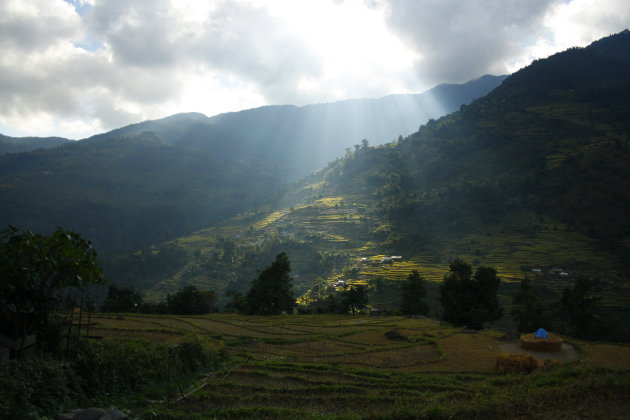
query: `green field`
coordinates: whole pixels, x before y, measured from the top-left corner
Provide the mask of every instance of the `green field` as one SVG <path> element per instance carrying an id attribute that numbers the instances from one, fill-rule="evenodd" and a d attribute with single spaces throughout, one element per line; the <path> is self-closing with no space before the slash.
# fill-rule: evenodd
<path id="1" fill-rule="evenodd" d="M 227 357 L 221 370 L 211 372 L 179 394 L 187 395 L 175 401 L 148 406 L 139 402 L 131 411 L 142 418 L 319 418 L 559 418 L 585 418 L 606 411 L 608 418 L 626 418 L 630 405 L 630 346 L 586 342 L 568 339 L 578 351 L 580 361 L 564 364 L 548 370 L 540 368 L 530 375 L 498 375 L 495 371 L 496 357 L 502 353 L 500 333 L 489 330 L 474 332 L 448 326 L 431 319 L 329 315 L 292 315 L 268 317 L 232 315 L 183 316 L 113 315 L 100 314 L 92 319 L 97 323 L 92 331 L 105 338 L 140 338 L 175 343 L 183 337 L 195 336 L 208 347 L 219 351 Z M 392 340 L 384 334 L 395 329 L 404 336 L 402 340 Z M 536 417 L 541 404 L 552 403 L 545 416 Z"/>

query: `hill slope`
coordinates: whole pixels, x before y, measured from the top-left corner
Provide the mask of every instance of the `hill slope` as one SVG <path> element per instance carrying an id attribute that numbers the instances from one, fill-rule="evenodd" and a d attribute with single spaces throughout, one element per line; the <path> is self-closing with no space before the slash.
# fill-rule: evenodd
<path id="1" fill-rule="evenodd" d="M 359 135 L 370 137 L 386 130 L 393 137 L 407 128 L 399 125 L 404 118 L 413 119 L 414 126 L 428 118 L 454 109 L 491 89 L 502 81 L 502 77 L 488 76 L 464 85 L 442 86 L 422 95 L 393 96 L 379 100 L 360 100 L 306 107 L 266 107 L 209 118 L 201 114 L 179 114 L 159 120 L 136 124 L 76 142 L 70 142 L 59 148 L 0 156 L 0 225 L 12 225 L 39 231 L 48 231 L 59 225 L 77 231 L 93 241 L 99 252 L 121 252 L 143 247 L 188 233 L 257 205 L 276 191 L 288 180 L 324 165 L 345 147 L 360 141 Z M 401 103 L 396 112 L 386 118 L 384 111 L 392 101 Z M 327 132 L 313 129 L 324 126 L 335 131 L 338 136 L 327 138 Z M 2 137 L 6 142 L 24 145 L 28 141 Z M 445 105 L 428 108 L 428 104 L 443 101 Z M 43 144 L 46 139 L 31 139 L 31 143 Z M 324 138 L 340 143 L 318 143 Z M 315 153 L 320 146 L 323 153 Z"/>
<path id="2" fill-rule="evenodd" d="M 463 84 L 439 86 L 420 94 L 392 95 L 377 99 L 357 99 L 299 107 L 290 105 L 261 107 L 243 111 L 222 114 L 209 118 L 197 113 L 179 114 L 159 120 L 140 123 L 114 130 L 111 134 L 126 135 L 151 131 L 167 143 L 183 148 L 206 151 L 222 158 L 229 158 L 237 155 L 246 160 L 273 162 L 286 181 L 293 181 L 323 167 L 332 160 L 343 155 L 344 149 L 351 148 L 365 139 L 377 145 L 416 131 L 419 125 L 432 118 L 438 118 L 456 110 L 462 105 L 488 93 L 504 80 L 505 76 L 487 75 Z"/>
<path id="3" fill-rule="evenodd" d="M 28 152 L 42 148 L 53 148 L 69 142 L 70 140 L 58 137 L 48 137 L 44 138 L 38 137 L 21 137 L 19 138 L 7 136 L 0 134 L 0 155 L 11 153 Z"/>
<path id="4" fill-rule="evenodd" d="M 10 224 L 39 231 L 48 231 L 59 225 L 78 232 L 93 241 L 98 251 L 130 250 L 186 233 L 206 224 L 225 218 L 264 199 L 266 191 L 277 187 L 280 182 L 271 169 L 239 164 L 239 160 L 225 161 L 206 153 L 176 148 L 166 144 L 150 133 L 126 137 L 107 136 L 68 144 L 58 148 L 4 156 L 0 157 L 0 212 L 2 225 Z"/>
<path id="5" fill-rule="evenodd" d="M 630 295 L 627 282 L 630 240 L 630 225 L 626 216 L 630 203 L 630 144 L 627 115 L 630 111 L 630 32 L 626 31 L 581 49 L 573 49 L 539 61 L 509 77 L 497 90 L 455 113 L 428 124 L 402 141 L 378 147 L 359 147 L 317 174 L 295 185 L 268 213 L 254 213 L 223 223 L 177 241 L 180 248 L 197 253 L 197 259 L 188 261 L 187 268 L 157 284 L 148 295 L 159 295 L 189 281 L 221 290 L 226 287 L 245 288 L 251 278 L 255 258 L 285 249 L 295 259 L 296 283 L 305 288 L 323 274 L 330 283 L 343 275 L 346 280 L 369 282 L 382 275 L 391 280 L 403 279 L 414 268 L 430 280 L 440 281 L 450 259 L 458 256 L 476 264 L 494 265 L 506 282 L 520 279 L 535 267 L 546 273 L 555 266 L 566 270 L 570 275 L 542 274 L 535 280 L 555 295 L 580 274 L 605 278 L 604 300 L 608 306 L 629 307 Z M 406 257 L 404 262 L 391 265 L 358 264 L 362 256 L 378 261 L 380 255 L 393 253 Z M 375 298 L 385 305 L 395 304 L 395 294 Z M 502 291 L 504 304 L 509 305 L 510 284 Z M 232 242 L 228 259 L 222 259 L 227 239 Z"/>

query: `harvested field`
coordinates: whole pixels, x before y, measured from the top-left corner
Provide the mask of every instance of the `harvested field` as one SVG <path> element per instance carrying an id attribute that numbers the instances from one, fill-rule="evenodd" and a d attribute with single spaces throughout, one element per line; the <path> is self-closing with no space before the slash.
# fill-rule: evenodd
<path id="1" fill-rule="evenodd" d="M 443 325 L 433 319 L 417 319 L 395 316 L 380 317 L 327 315 L 248 317 L 221 314 L 187 317 L 126 315 L 122 319 L 110 316 L 97 317 L 98 326 L 92 331 L 107 338 L 143 337 L 150 340 L 175 343 L 183 337 L 193 335 L 210 347 L 230 355 L 223 369 L 206 377 L 186 399 L 166 406 L 139 407 L 134 413 L 140 418 L 155 418 L 152 412 L 161 412 L 169 419 L 210 418 L 267 419 L 454 418 L 513 418 L 514 408 L 531 411 L 552 398 L 556 417 L 576 418 L 578 414 L 592 415 L 597 401 L 609 401 L 614 409 L 611 418 L 624 418 L 614 413 L 628 413 L 630 396 L 630 346 L 579 342 L 585 363 L 563 363 L 548 370 L 538 369 L 529 374 L 511 374 L 500 376 L 495 372 L 497 356 L 504 352 L 507 343 L 499 341 L 500 333 L 470 331 Z M 384 333 L 396 329 L 409 340 L 389 340 Z M 575 378 L 590 374 L 588 384 Z M 573 373 L 577 369 L 600 369 L 582 373 Z M 615 372 L 611 367 L 626 368 Z"/>
<path id="2" fill-rule="evenodd" d="M 522 348 L 519 342 L 511 342 L 509 343 L 503 343 L 499 345 L 500 349 L 511 354 L 527 354 L 539 361 L 550 360 L 556 360 L 565 362 L 580 361 L 580 354 L 570 343 L 562 343 L 560 351 L 554 351 L 550 352 L 546 351 L 536 351 Z"/>
<path id="3" fill-rule="evenodd" d="M 604 343 L 590 343 L 581 341 L 577 341 L 577 343 L 584 353 L 584 361 L 589 364 L 600 367 L 622 367 L 626 368 L 630 367 L 630 346 Z"/>

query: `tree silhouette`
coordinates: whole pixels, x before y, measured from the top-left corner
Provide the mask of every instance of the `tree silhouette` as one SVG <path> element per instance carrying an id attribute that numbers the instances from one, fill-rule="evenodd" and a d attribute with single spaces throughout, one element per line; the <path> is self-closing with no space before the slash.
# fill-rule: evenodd
<path id="1" fill-rule="evenodd" d="M 368 297 L 367 290 L 366 286 L 360 285 L 356 286 L 352 286 L 345 289 L 341 293 L 341 311 L 345 313 L 349 311 L 353 314 L 362 309 L 367 305 L 368 301 Z"/>
<path id="2" fill-rule="evenodd" d="M 252 314 L 269 315 L 274 315 L 279 314 L 284 311 L 288 313 L 292 312 L 295 300 L 292 290 L 291 278 L 289 274 L 291 270 L 288 256 L 284 252 L 277 255 L 274 262 L 263 270 L 256 279 L 252 281 L 252 285 L 246 297 L 248 312 Z"/>
<path id="3" fill-rule="evenodd" d="M 497 292 L 500 282 L 495 269 L 487 267 L 478 267 L 473 276 L 471 266 L 458 258 L 450 264 L 450 272 L 446 276 L 440 288 L 440 299 L 444 311 L 443 319 L 456 325 L 464 325 L 474 329 L 481 329 L 484 322 L 491 322 L 501 318 L 503 311 L 497 296 Z"/>
<path id="4" fill-rule="evenodd" d="M 11 227 L 0 233 L 0 271 L 2 278 L 0 282 L 0 329 L 4 334 L 15 337 L 21 337 L 23 341 L 27 335 L 37 331 L 42 338 L 48 337 L 51 328 L 50 319 L 52 313 L 59 308 L 64 292 L 70 289 L 82 292 L 88 285 L 104 283 L 105 279 L 97 261 L 96 253 L 89 242 L 76 233 L 58 228 L 49 236 L 41 235 Z"/>
<path id="5" fill-rule="evenodd" d="M 597 322 L 596 310 L 601 298 L 594 293 L 601 291 L 594 281 L 584 277 L 578 277 L 575 282 L 573 287 L 568 287 L 564 289 L 559 305 L 561 315 L 568 319 L 569 333 L 580 338 L 589 338 L 596 333 L 595 329 Z"/>
<path id="6" fill-rule="evenodd" d="M 544 313 L 544 309 L 529 278 L 525 278 L 521 280 L 519 290 L 513 299 L 513 305 L 512 313 L 517 323 L 517 329 L 521 332 L 531 332 L 536 330 L 541 327 L 547 327 L 547 320 Z"/>
<path id="7" fill-rule="evenodd" d="M 423 300 L 426 296 L 427 293 L 425 285 L 425 281 L 420 275 L 417 270 L 413 270 L 402 284 L 401 293 L 401 309 L 403 314 L 408 315 L 427 315 L 429 311 L 429 307 Z"/>
<path id="8" fill-rule="evenodd" d="M 136 312 L 141 309 L 143 302 L 141 294 L 132 287 L 110 285 L 108 291 L 107 297 L 101 307 L 102 312 Z"/>

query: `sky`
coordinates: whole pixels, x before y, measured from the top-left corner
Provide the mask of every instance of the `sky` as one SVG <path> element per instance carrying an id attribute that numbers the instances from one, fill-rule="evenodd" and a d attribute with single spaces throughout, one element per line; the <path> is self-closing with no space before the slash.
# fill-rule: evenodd
<path id="1" fill-rule="evenodd" d="M 279 103 L 301 105 L 355 98 L 380 97 L 395 93 L 419 93 L 441 83 L 460 83 L 488 74 L 509 74 L 537 59 L 574 46 L 585 46 L 595 40 L 626 29 L 630 21 L 629 0 L 109 0 L 0 0 L 0 133 L 12 136 L 59 136 L 78 139 L 140 121 L 160 118 L 180 112 L 200 112 L 209 115 Z"/>

